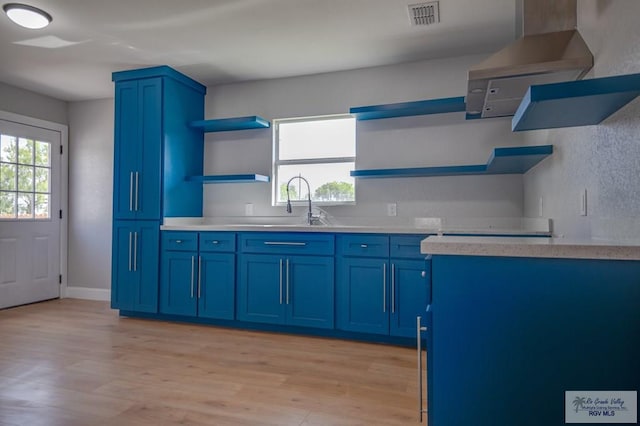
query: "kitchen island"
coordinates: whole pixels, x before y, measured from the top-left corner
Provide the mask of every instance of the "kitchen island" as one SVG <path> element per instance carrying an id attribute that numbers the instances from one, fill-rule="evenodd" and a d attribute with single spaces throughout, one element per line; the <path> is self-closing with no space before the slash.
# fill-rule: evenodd
<path id="1" fill-rule="evenodd" d="M 629 415 L 630 411 L 581 411 L 567 399 L 566 391 L 637 391 L 640 387 L 640 246 L 632 242 L 582 241 L 553 238 L 508 238 L 431 236 L 421 242 L 422 254 L 431 255 L 432 291 L 428 317 L 428 409 L 430 426 L 467 425 L 561 425 L 571 416 L 585 416 L 602 424 L 615 424 L 616 416 Z"/>

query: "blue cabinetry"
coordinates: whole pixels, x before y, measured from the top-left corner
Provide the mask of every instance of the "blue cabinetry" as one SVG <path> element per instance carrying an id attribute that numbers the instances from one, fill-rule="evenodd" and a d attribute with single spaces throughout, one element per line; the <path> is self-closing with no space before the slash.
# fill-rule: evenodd
<path id="1" fill-rule="evenodd" d="M 240 251 L 237 287 L 237 319 L 245 321 L 322 328 L 334 328 L 334 282 L 333 235 L 319 234 L 275 233 L 246 233 L 239 236 Z"/>
<path id="2" fill-rule="evenodd" d="M 390 334 L 394 336 L 415 337 L 416 333 L 416 316 L 425 316 L 425 310 L 431 299 L 431 262 L 419 253 L 420 242 L 427 236 L 390 236 L 391 288 Z"/>
<path id="3" fill-rule="evenodd" d="M 432 346 L 429 350 L 429 425 L 443 426 L 464 425 L 565 425 L 565 391 L 603 390 L 608 391 L 640 389 L 640 313 L 640 261 L 453 256 L 434 255 L 432 262 L 433 293 L 431 338 Z"/>
<path id="4" fill-rule="evenodd" d="M 159 252 L 159 221 L 115 221 L 113 227 L 112 266 L 112 277 L 113 282 L 111 298 L 111 307 L 115 309 L 153 313 L 158 312 L 158 274 Z"/>
<path id="5" fill-rule="evenodd" d="M 356 332 L 382 334 L 405 337 L 414 337 L 416 332 L 415 325 L 416 317 L 424 314 L 430 295 L 430 276 L 429 265 L 419 253 L 419 243 L 424 236 L 390 236 L 384 235 L 349 234 L 337 236 L 337 249 L 338 253 L 336 273 L 337 277 L 337 327 L 343 330 Z"/>
<path id="6" fill-rule="evenodd" d="M 162 78 L 148 78 L 141 80 L 125 81 L 116 85 L 115 101 L 116 107 L 115 131 L 114 182 L 114 219 L 141 219 L 160 220 L 161 181 L 162 115 Z"/>
<path id="7" fill-rule="evenodd" d="M 162 236 L 162 245 L 160 291 L 160 313 L 232 320 L 234 316 L 235 288 L 235 234 L 207 232 L 200 233 L 163 231 Z"/>
<path id="8" fill-rule="evenodd" d="M 157 312 L 159 253 L 159 226 L 164 217 L 202 216 L 202 187 L 186 181 L 187 176 L 202 174 L 203 135 L 201 131 L 188 126 L 191 121 L 203 119 L 205 87 L 166 66 L 114 73 L 115 91 L 114 173 L 113 216 L 115 221 L 130 221 L 130 223 L 114 223 L 112 293 L 112 306 L 128 311 Z M 131 283 L 128 267 L 125 274 L 119 261 L 126 258 L 130 251 L 127 241 L 128 234 L 137 235 L 135 229 L 144 229 L 147 234 L 153 226 L 155 230 L 155 247 L 144 245 L 144 260 L 154 258 L 155 265 L 149 264 L 142 279 L 149 282 L 154 278 L 155 308 L 145 304 L 124 302 L 125 295 L 134 293 L 141 289 L 127 288 Z M 123 231 L 129 225 L 132 231 Z M 143 286 L 144 290 L 151 292 L 150 288 Z"/>

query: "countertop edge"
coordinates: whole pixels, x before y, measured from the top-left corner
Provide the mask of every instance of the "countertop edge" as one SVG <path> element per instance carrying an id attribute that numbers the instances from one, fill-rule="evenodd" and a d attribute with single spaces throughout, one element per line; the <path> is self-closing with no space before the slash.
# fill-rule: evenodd
<path id="1" fill-rule="evenodd" d="M 435 255 L 456 255 L 510 257 L 525 257 L 606 260 L 640 260 L 640 243 L 592 240 L 575 240 L 560 238 L 510 238 L 433 236 L 425 239 L 421 242 L 421 253 Z"/>

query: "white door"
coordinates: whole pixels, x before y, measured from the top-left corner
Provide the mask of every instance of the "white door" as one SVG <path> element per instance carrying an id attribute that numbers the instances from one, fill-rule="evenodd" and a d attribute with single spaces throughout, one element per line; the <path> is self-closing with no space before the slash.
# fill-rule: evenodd
<path id="1" fill-rule="evenodd" d="M 0 119 L 0 308 L 20 305 L 60 297 L 59 277 L 60 271 L 60 181 L 61 157 L 60 152 L 61 132 Z"/>

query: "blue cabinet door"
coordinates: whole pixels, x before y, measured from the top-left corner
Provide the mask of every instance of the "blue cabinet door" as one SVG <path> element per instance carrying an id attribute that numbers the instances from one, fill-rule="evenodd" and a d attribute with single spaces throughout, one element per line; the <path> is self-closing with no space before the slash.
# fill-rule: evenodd
<path id="1" fill-rule="evenodd" d="M 234 320 L 235 292 L 235 254 L 231 253 L 201 253 L 199 258 L 198 293 L 198 315 L 202 317 Z"/>
<path id="2" fill-rule="evenodd" d="M 162 113 L 163 109 L 163 100 L 162 95 L 163 83 L 162 78 L 154 78 L 138 80 L 139 101 L 139 124 L 139 141 L 137 145 L 139 152 L 138 171 L 135 196 L 137 202 L 136 206 L 136 219 L 160 219 L 161 203 L 161 187 L 162 165 L 161 157 L 162 149 L 163 127 Z"/>
<path id="3" fill-rule="evenodd" d="M 162 256 L 162 268 L 160 286 L 160 313 L 169 314 L 195 316 L 197 312 L 197 252 L 181 251 L 163 251 Z"/>
<path id="4" fill-rule="evenodd" d="M 159 245 L 159 221 L 115 221 L 113 230 L 112 295 L 111 306 L 118 309 L 154 313 L 158 312 L 158 283 Z"/>
<path id="5" fill-rule="evenodd" d="M 287 256 L 285 260 L 285 300 L 287 316 L 287 324 L 310 327 L 325 328 L 334 328 L 334 262 L 333 257 L 319 256 Z"/>
<path id="6" fill-rule="evenodd" d="M 239 259 L 237 306 L 237 319 L 243 321 L 284 324 L 285 320 L 284 287 L 284 261 L 282 257 L 277 255 L 247 254 L 240 254 Z"/>
<path id="7" fill-rule="evenodd" d="M 133 292 L 136 285 L 136 276 L 133 272 L 133 258 L 132 253 L 134 228 L 131 222 L 114 222 L 113 230 L 112 263 L 112 276 L 111 305 L 112 309 L 133 310 Z"/>
<path id="8" fill-rule="evenodd" d="M 114 218 L 121 219 L 160 220 L 161 189 L 162 118 L 162 78 L 151 78 L 139 80 L 125 81 L 116 84 L 115 100 L 114 183 Z"/>
<path id="9" fill-rule="evenodd" d="M 337 267 L 337 308 L 336 312 L 337 328 L 349 331 L 368 333 L 389 334 L 389 288 L 388 259 L 380 258 L 339 257 Z"/>
<path id="10" fill-rule="evenodd" d="M 430 262 L 422 260 L 391 259 L 391 299 L 390 334 L 395 336 L 410 337 L 416 337 L 416 316 L 425 316 L 426 308 L 430 301 Z"/>
<path id="11" fill-rule="evenodd" d="M 134 202 L 135 190 L 135 174 L 138 169 L 139 150 L 138 125 L 138 81 L 128 81 L 116 84 L 115 95 L 115 118 L 114 141 L 114 182 L 113 205 L 114 219 L 135 219 L 136 215 Z"/>

